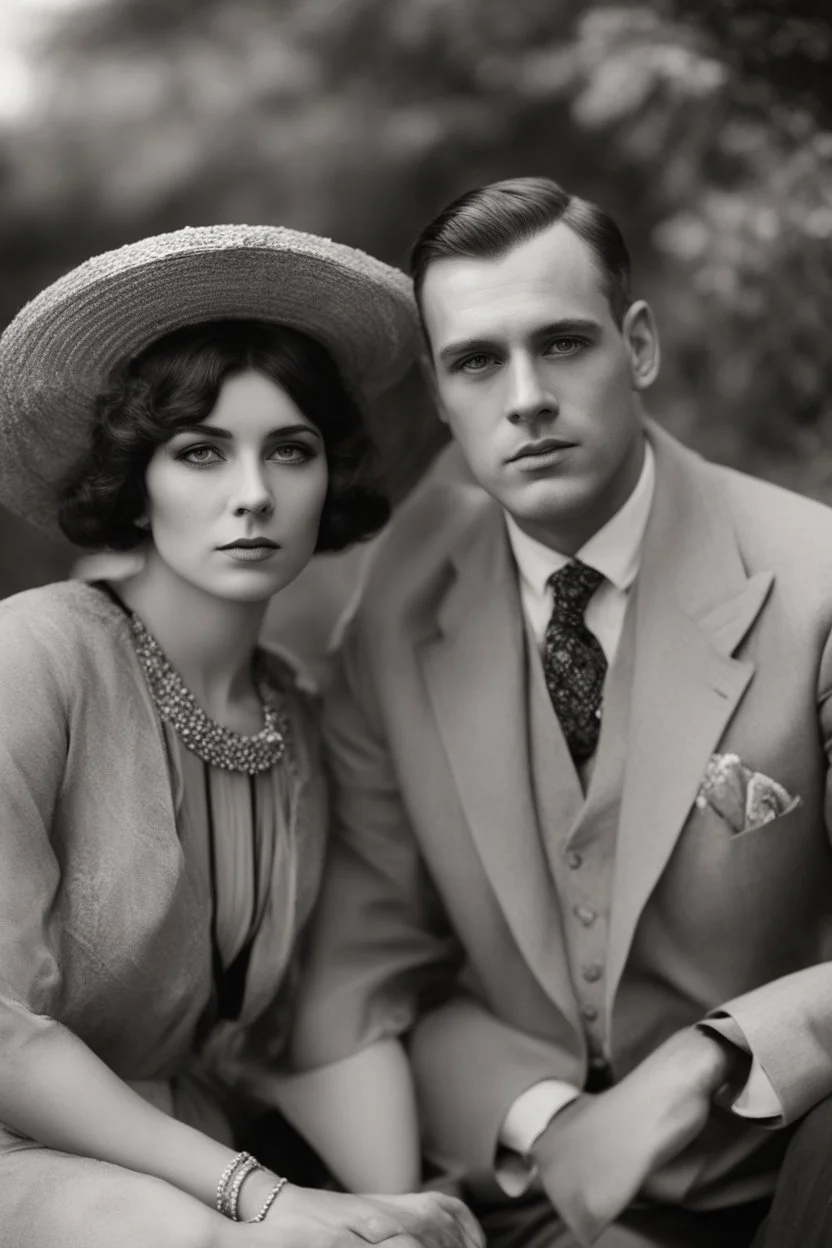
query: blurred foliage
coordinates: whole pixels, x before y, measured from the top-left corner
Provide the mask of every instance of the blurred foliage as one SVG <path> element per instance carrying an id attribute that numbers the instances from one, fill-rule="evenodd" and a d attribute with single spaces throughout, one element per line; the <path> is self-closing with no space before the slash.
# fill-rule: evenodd
<path id="1" fill-rule="evenodd" d="M 662 0 L 642 4 L 563 0 L 101 0 L 71 12 L 36 51 L 39 107 L 0 134 L 0 322 L 45 282 L 95 251 L 155 232 L 208 221 L 278 221 L 337 237 L 401 264 L 419 227 L 452 196 L 482 181 L 524 173 L 544 173 L 610 209 L 621 222 L 635 255 L 636 285 L 658 308 L 665 347 L 664 377 L 650 407 L 663 421 L 708 454 L 832 501 L 832 400 L 827 379 L 827 320 L 832 310 L 832 24 L 826 1 Z M 379 423 L 392 491 L 400 496 L 422 468 L 440 437 L 412 380 L 396 398 L 397 419 Z M 27 574 L 32 581 L 51 574 L 62 556 L 44 547 Z M 17 586 L 0 562 L 0 593 Z"/>

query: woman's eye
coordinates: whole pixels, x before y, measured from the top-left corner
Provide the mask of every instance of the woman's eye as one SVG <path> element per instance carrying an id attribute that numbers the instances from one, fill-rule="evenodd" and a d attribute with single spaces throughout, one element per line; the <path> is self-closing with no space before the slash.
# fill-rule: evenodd
<path id="1" fill-rule="evenodd" d="M 202 465 L 219 462 L 222 458 L 216 448 L 209 445 L 200 445 L 187 448 L 176 457 L 185 462 L 197 465 Z"/>
<path id="2" fill-rule="evenodd" d="M 306 445 L 294 444 L 283 444 L 275 446 L 269 457 L 283 463 L 298 463 L 305 462 L 311 457 L 312 452 Z"/>

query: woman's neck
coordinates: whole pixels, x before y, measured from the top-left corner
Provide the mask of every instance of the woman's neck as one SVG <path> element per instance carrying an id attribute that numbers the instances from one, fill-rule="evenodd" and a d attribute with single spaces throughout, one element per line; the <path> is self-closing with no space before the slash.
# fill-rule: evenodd
<path id="1" fill-rule="evenodd" d="M 127 606 L 137 614 L 153 635 L 171 663 L 206 712 L 221 720 L 228 720 L 228 710 L 236 704 L 250 704 L 255 694 L 252 681 L 252 661 L 267 602 L 241 602 L 218 598 L 181 578 L 151 552 L 141 570 L 118 584 L 118 592 Z"/>

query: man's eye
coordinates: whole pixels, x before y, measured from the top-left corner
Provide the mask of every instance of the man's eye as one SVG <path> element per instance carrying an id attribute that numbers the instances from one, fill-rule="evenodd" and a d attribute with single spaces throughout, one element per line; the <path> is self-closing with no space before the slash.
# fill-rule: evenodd
<path id="1" fill-rule="evenodd" d="M 187 448 L 176 457 L 185 462 L 197 465 L 201 465 L 218 462 L 221 458 L 216 448 L 209 445 L 200 445 Z"/>
<path id="2" fill-rule="evenodd" d="M 457 367 L 461 371 L 472 373 L 480 372 L 491 365 L 494 361 L 494 356 L 482 353 L 467 357 L 460 361 Z"/>
<path id="3" fill-rule="evenodd" d="M 568 355 L 573 354 L 582 348 L 584 344 L 583 340 L 571 337 L 561 337 L 551 341 L 547 349 L 549 353 L 557 355 Z"/>

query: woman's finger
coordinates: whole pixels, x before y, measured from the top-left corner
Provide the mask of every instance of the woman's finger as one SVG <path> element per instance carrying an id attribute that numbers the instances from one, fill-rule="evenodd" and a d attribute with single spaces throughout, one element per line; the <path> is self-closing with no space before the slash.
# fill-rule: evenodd
<path id="1" fill-rule="evenodd" d="M 450 1214 L 434 1201 L 432 1194 L 412 1193 L 405 1195 L 373 1198 L 373 1202 L 382 1208 L 396 1225 L 396 1235 L 409 1235 L 422 1248 L 464 1248 L 456 1224 Z"/>
<path id="2" fill-rule="evenodd" d="M 390 1241 L 397 1236 L 414 1233 L 413 1219 L 405 1205 L 400 1206 L 398 1199 L 389 1200 L 375 1197 L 351 1197 L 350 1206 L 343 1219 L 343 1223 L 356 1233 L 366 1243 L 377 1244 Z M 401 1202 L 406 1202 L 410 1197 L 403 1197 Z"/>
<path id="3" fill-rule="evenodd" d="M 380 1209 L 371 1208 L 365 1213 L 358 1213 L 350 1217 L 348 1224 L 350 1228 L 364 1243 L 377 1244 L 387 1242 L 404 1233 L 405 1229 L 400 1219 Z"/>
<path id="4" fill-rule="evenodd" d="M 466 1248 L 487 1248 L 484 1233 L 478 1221 L 468 1206 L 461 1199 L 440 1193 L 437 1197 L 461 1228 L 465 1237 Z"/>
<path id="5" fill-rule="evenodd" d="M 340 1229 L 349 1232 L 361 1243 L 379 1244 L 402 1232 L 405 1228 L 396 1208 L 367 1197 L 301 1188 L 291 1188 L 281 1211 L 300 1214 L 329 1227 L 335 1231 Z"/>
<path id="6" fill-rule="evenodd" d="M 292 1215 L 270 1225 L 266 1222 L 257 1225 L 233 1224 L 228 1228 L 233 1238 L 221 1239 L 221 1248 L 361 1248 L 365 1242 L 348 1228 L 329 1224 L 303 1215 Z"/>
<path id="7" fill-rule="evenodd" d="M 472 1238 L 469 1229 L 469 1222 L 476 1228 L 477 1224 L 470 1213 L 461 1202 L 450 1196 L 432 1191 L 428 1191 L 406 1198 L 412 1201 L 425 1229 L 423 1243 L 426 1248 L 481 1248 L 478 1239 Z"/>

